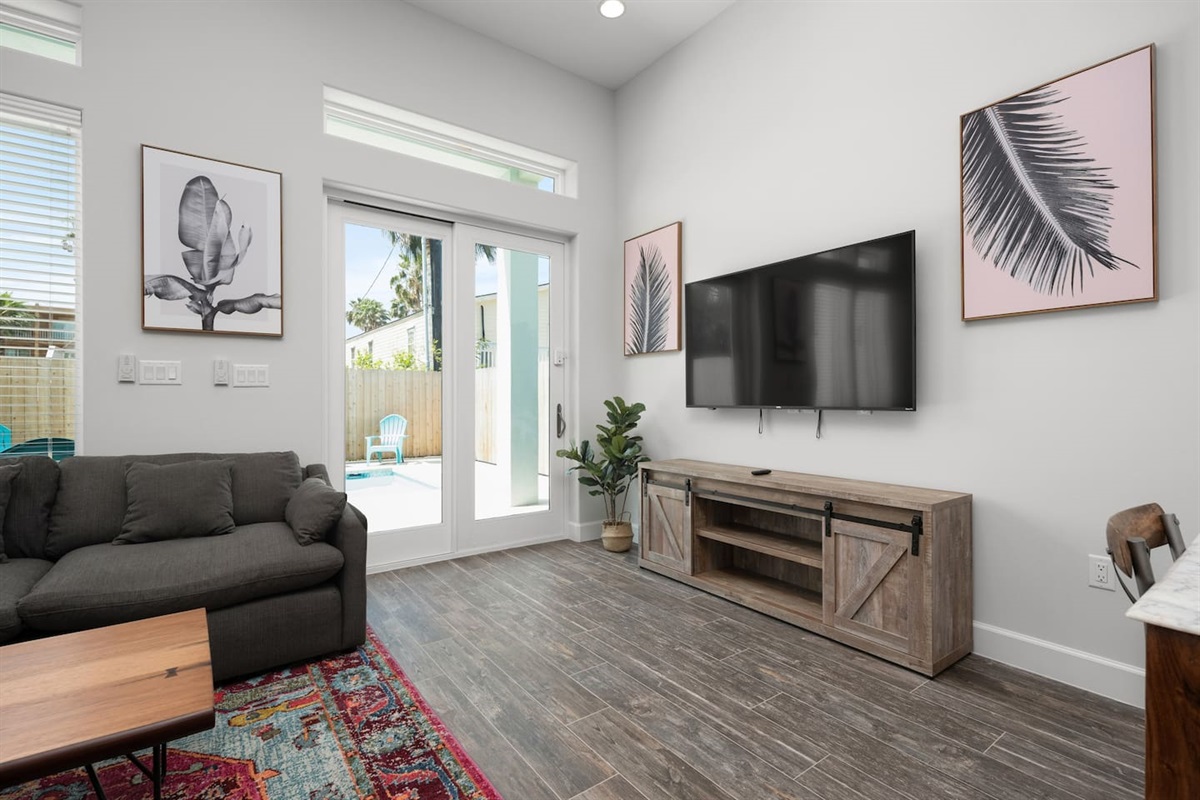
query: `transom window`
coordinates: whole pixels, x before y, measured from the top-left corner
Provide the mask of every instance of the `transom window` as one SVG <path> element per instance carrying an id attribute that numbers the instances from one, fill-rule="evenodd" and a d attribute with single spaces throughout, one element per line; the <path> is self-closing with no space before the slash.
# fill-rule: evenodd
<path id="1" fill-rule="evenodd" d="M 5 0 L 0 6 L 0 47 L 5 47 L 76 65 L 81 64 L 82 36 L 82 10 L 79 6 L 60 0 Z"/>
<path id="2" fill-rule="evenodd" d="M 325 132 L 331 135 L 452 167 L 553 193 L 575 197 L 576 162 L 330 87 L 324 87 Z"/>

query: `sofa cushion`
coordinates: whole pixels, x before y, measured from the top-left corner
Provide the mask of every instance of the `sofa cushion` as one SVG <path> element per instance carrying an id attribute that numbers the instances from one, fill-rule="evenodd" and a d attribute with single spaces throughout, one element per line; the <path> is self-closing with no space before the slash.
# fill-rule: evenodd
<path id="1" fill-rule="evenodd" d="M 68 631 L 85 629 L 201 607 L 213 610 L 268 596 L 314 586 L 334 576 L 342 568 L 343 556 L 337 548 L 321 542 L 304 548 L 298 544 L 290 528 L 283 522 L 243 525 L 226 535 L 145 543 L 134 547 L 114 547 L 107 543 L 79 548 L 61 558 L 47 576 L 17 606 L 24 625 L 41 631 Z"/>
<path id="2" fill-rule="evenodd" d="M 135 462 L 129 465 L 126 472 L 127 507 L 121 532 L 113 541 L 116 545 L 213 535 L 223 535 L 233 531 L 231 480 L 232 460 L 198 460 L 166 465 Z"/>
<path id="3" fill-rule="evenodd" d="M 12 558 L 0 565 L 0 643 L 12 640 L 20 634 L 23 628 L 17 609 L 18 603 L 53 566 L 52 562 L 39 559 Z"/>
<path id="4" fill-rule="evenodd" d="M 6 510 L 11 493 L 11 484 L 23 469 L 19 461 L 9 464 L 0 464 L 0 564 L 8 560 L 3 543 L 3 525 Z"/>
<path id="5" fill-rule="evenodd" d="M 285 510 L 288 502 L 302 480 L 302 468 L 296 452 L 265 452 L 219 456 L 234 459 L 232 484 L 233 496 L 233 514 L 236 525 L 245 525 L 262 522 L 282 522 L 285 518 Z"/>
<path id="6" fill-rule="evenodd" d="M 314 477 L 305 479 L 294 493 L 285 510 L 285 519 L 301 545 L 306 545 L 323 540 L 326 534 L 342 515 L 347 501 L 347 495 L 334 489 L 323 479 Z"/>
<path id="7" fill-rule="evenodd" d="M 45 552 L 48 557 L 56 559 L 79 547 L 112 542 L 122 530 L 126 508 L 125 472 L 129 464 L 136 462 L 164 465 L 199 460 L 233 459 L 232 475 L 233 517 L 236 525 L 284 520 L 284 511 L 292 493 L 301 482 L 301 468 L 297 455 L 291 451 L 224 455 L 212 453 L 184 453 L 141 456 L 77 456 L 63 461 L 59 492 L 51 517 Z"/>
<path id="8" fill-rule="evenodd" d="M 10 485 L 10 496 L 3 514 L 2 534 L 4 542 L 4 550 L 9 558 L 47 558 L 46 545 L 50 514 L 56 498 L 59 482 L 59 465 L 49 457 L 40 455 L 15 457 L 0 457 L 0 464 L 20 463 L 22 468 L 20 473 Z"/>

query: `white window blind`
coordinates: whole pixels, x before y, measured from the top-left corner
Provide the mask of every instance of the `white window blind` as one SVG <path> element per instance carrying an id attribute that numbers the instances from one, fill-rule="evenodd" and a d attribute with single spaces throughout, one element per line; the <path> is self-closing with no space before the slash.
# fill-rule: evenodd
<path id="1" fill-rule="evenodd" d="M 0 92 L 0 427 L 0 447 L 9 453 L 38 452 L 60 458 L 73 451 L 78 414 L 78 371 L 77 280 L 80 252 L 80 152 L 81 112 Z"/>

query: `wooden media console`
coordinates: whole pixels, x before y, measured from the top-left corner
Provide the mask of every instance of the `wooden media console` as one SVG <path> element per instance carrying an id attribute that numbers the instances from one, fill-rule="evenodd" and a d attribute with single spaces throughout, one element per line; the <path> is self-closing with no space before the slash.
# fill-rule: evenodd
<path id="1" fill-rule="evenodd" d="M 972 651 L 972 595 L 971 494 L 776 471 L 755 477 L 750 468 L 686 460 L 644 462 L 641 472 L 640 566 L 933 677 Z"/>

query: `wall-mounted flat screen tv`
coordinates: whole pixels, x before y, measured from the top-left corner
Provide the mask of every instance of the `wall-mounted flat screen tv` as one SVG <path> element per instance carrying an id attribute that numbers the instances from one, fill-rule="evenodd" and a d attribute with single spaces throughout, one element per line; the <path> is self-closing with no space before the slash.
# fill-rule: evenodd
<path id="1" fill-rule="evenodd" d="M 690 407 L 731 407 L 878 410 L 915 410 L 915 230 L 686 284 L 685 293 L 686 404 Z"/>

